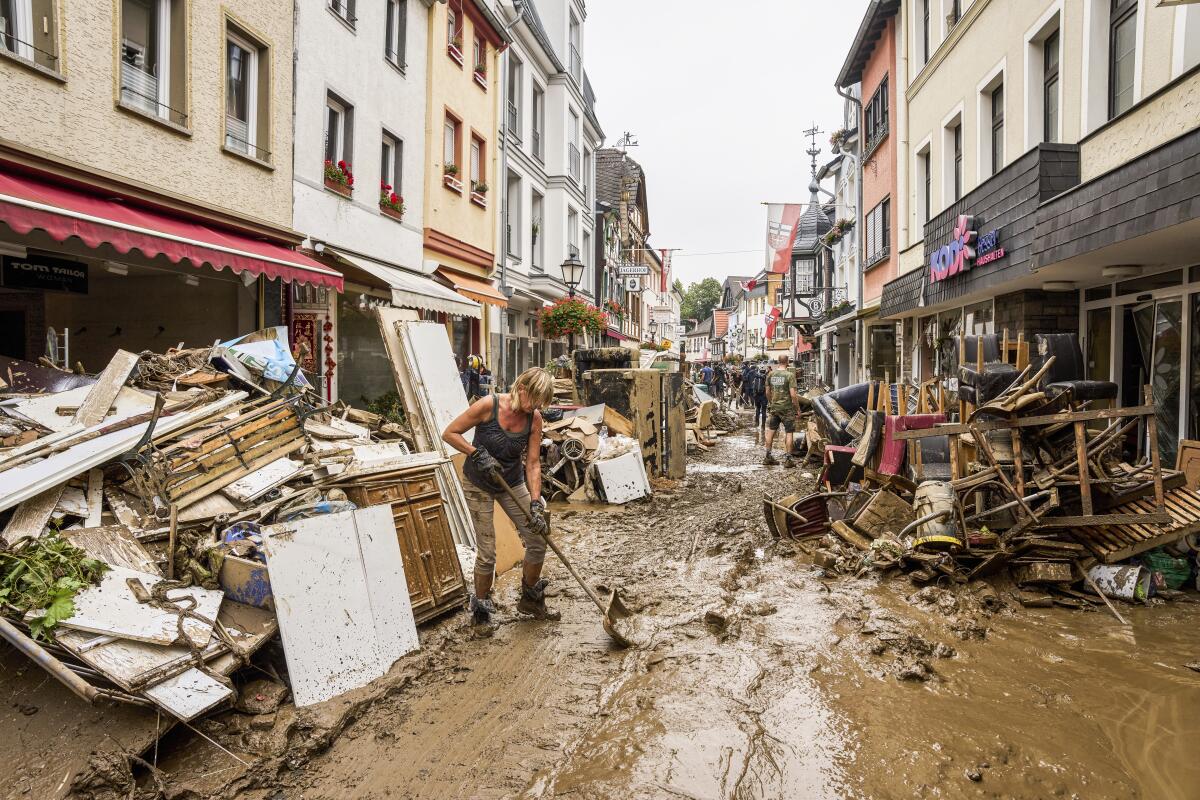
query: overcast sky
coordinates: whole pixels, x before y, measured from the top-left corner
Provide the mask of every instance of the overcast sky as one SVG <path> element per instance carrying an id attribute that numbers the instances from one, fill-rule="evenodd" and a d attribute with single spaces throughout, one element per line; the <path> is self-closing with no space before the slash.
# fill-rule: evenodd
<path id="1" fill-rule="evenodd" d="M 839 0 L 829 3 L 812 0 L 589 0 L 584 61 L 597 95 L 597 113 L 611 147 L 628 129 L 640 144 L 628 152 L 646 169 L 652 247 L 679 247 L 672 273 L 686 284 L 710 276 L 720 279 L 729 274 L 755 274 L 764 264 L 765 202 L 807 202 L 809 165 L 803 131 L 815 122 L 821 130 L 819 163 L 830 158 L 828 134 L 841 126 L 843 102 L 832 87 L 869 0 Z M 693 254 L 746 250 L 755 251 L 707 257 Z"/>

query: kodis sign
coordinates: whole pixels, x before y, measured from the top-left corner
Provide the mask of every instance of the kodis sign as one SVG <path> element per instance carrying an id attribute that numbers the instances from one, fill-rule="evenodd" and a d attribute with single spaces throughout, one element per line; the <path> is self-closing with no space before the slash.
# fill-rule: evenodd
<path id="1" fill-rule="evenodd" d="M 932 282 L 937 282 L 969 270 L 975 257 L 975 244 L 977 233 L 974 229 L 974 217 L 970 215 L 960 215 L 957 220 L 950 243 L 939 248 L 930 255 L 930 274 Z"/>

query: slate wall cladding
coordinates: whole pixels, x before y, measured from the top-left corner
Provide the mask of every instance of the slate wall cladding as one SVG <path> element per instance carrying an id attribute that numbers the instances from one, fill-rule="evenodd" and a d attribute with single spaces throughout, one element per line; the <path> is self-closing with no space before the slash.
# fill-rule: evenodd
<path id="1" fill-rule="evenodd" d="M 1108 172 L 1047 203 L 1036 215 L 1036 240 L 1032 265 L 1035 270 L 1123 241 L 1134 238 L 1200 217 L 1200 127 Z"/>
<path id="2" fill-rule="evenodd" d="M 1030 289 L 997 296 L 995 300 L 994 324 L 997 333 L 1007 329 L 1012 337 L 1023 332 L 1027 340 L 1032 340 L 1035 333 L 1078 332 L 1079 306 L 1078 292 L 1046 292 Z"/>
<path id="3" fill-rule="evenodd" d="M 1036 214 L 1039 204 L 1079 183 L 1079 151 L 1077 146 L 1043 143 L 1025 153 L 994 176 L 926 223 L 924 256 L 926 265 L 933 251 L 949 242 L 958 216 L 962 214 L 974 214 L 976 230 L 983 232 L 1000 229 L 1000 246 L 1004 247 L 1006 255 L 997 261 L 936 283 L 928 282 L 924 291 L 925 305 L 940 304 L 991 287 L 1001 287 L 1011 279 L 1031 272 Z"/>

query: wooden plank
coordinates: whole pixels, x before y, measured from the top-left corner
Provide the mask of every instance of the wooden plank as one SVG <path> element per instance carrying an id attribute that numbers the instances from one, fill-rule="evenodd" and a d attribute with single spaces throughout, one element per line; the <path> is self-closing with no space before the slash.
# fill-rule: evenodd
<path id="1" fill-rule="evenodd" d="M 239 513 L 242 509 L 231 501 L 223 494 L 217 492 L 179 509 L 178 523 L 185 525 L 194 522 L 209 521 L 220 515 L 234 515 Z"/>
<path id="2" fill-rule="evenodd" d="M 282 639 L 296 705 L 301 707 L 326 700 L 374 680 L 386 673 L 399 655 L 416 650 L 419 646 L 400 553 L 390 506 L 379 506 L 265 527 L 263 537 Z"/>
<path id="3" fill-rule="evenodd" d="M 305 440 L 301 435 L 291 439 L 267 441 L 242 454 L 242 461 L 234 459 L 209 473 L 196 476 L 178 485 L 168 487 L 169 500 L 182 506 L 190 504 L 222 489 L 247 474 L 303 447 Z"/>
<path id="4" fill-rule="evenodd" d="M 1091 525 L 1125 525 L 1149 522 L 1156 522 L 1169 525 L 1173 521 L 1168 513 L 1157 513 L 1151 514 L 1124 513 L 1108 514 L 1097 514 L 1089 516 L 1047 516 L 1042 518 L 1038 524 L 1038 528 L 1049 528 L 1072 527 Z"/>
<path id="5" fill-rule="evenodd" d="M 1035 427 L 1056 424 L 1067 424 L 1078 421 L 1153 415 L 1154 409 L 1152 405 L 1119 409 L 1102 409 L 1033 416 L 1011 420 L 978 421 L 971 424 L 983 431 L 1005 429 L 1016 427 Z M 971 425 L 964 423 L 947 423 L 924 429 L 916 429 L 897 432 L 895 439 L 916 439 L 940 435 L 957 435 L 969 432 Z"/>
<path id="6" fill-rule="evenodd" d="M 37 538 L 42 535 L 65 489 L 65 485 L 58 485 L 47 490 L 36 496 L 21 503 L 17 508 L 2 534 L 4 541 L 10 545 L 22 538 L 29 537 Z"/>
<path id="7" fill-rule="evenodd" d="M 187 671 L 194 664 L 191 649 L 177 645 L 163 646 L 61 627 L 56 630 L 56 638 L 59 643 L 83 662 L 99 672 L 126 691 L 133 693 L 139 692 L 148 685 Z M 209 661 L 229 649 L 214 637 L 201 653 L 202 660 Z"/>
<path id="8" fill-rule="evenodd" d="M 159 576 L 114 565 L 103 577 L 99 585 L 86 588 L 74 597 L 75 614 L 61 623 L 64 627 L 162 645 L 173 644 L 178 637 L 178 614 L 138 602 L 126 581 L 130 579 L 139 579 L 148 591 L 160 580 Z M 171 590 L 167 595 L 168 599 L 176 599 L 186 595 L 195 598 L 196 604 L 193 613 L 207 620 L 215 620 L 224 594 L 196 587 Z M 212 634 L 212 623 L 189 617 L 183 620 L 184 635 L 198 647 L 206 646 Z"/>
<path id="9" fill-rule="evenodd" d="M 231 688 L 197 668 L 193 667 L 185 672 L 146 689 L 143 693 L 150 700 L 183 721 L 189 721 L 232 699 L 235 693 Z"/>
<path id="10" fill-rule="evenodd" d="M 304 462 L 284 457 L 271 462 L 228 485 L 222 492 L 229 498 L 237 502 L 250 503 L 276 486 L 293 478 L 305 468 Z"/>
<path id="11" fill-rule="evenodd" d="M 80 528 L 63 531 L 64 537 L 73 545 L 80 548 L 90 556 L 112 566 L 123 567 L 161 577 L 161 573 L 156 562 L 125 526 L 120 525 Z"/>
<path id="12" fill-rule="evenodd" d="M 1154 491 L 1157 509 L 1162 512 L 1164 502 L 1164 492 L 1158 444 L 1157 415 L 1152 413 L 1146 420 L 1148 436 L 1148 446 L 1151 465 L 1151 471 L 1154 482 Z M 1143 388 L 1146 406 L 1153 406 L 1153 396 L 1151 387 L 1148 385 Z"/>
<path id="13" fill-rule="evenodd" d="M 89 427 L 104 421 L 108 411 L 138 361 L 138 355 L 119 349 L 102 372 L 81 404 L 73 420 Z"/>
<path id="14" fill-rule="evenodd" d="M 102 470 L 94 468 L 88 471 L 88 482 L 86 498 L 88 513 L 83 525 L 90 528 L 96 528 L 102 525 L 103 497 L 104 474 Z"/>
<path id="15" fill-rule="evenodd" d="M 1081 499 L 1082 514 L 1086 517 L 1090 517 L 1093 513 L 1093 506 L 1090 482 L 1090 467 L 1087 456 L 1085 423 L 1077 420 L 1074 424 L 1074 435 Z"/>
<path id="16" fill-rule="evenodd" d="M 1200 441 L 1192 440 L 1182 440 L 1179 444 L 1175 469 L 1183 472 L 1186 477 L 1186 485 L 1193 489 L 1200 487 Z"/>
<path id="17" fill-rule="evenodd" d="M 217 445 L 200 457 L 180 456 L 170 461 L 171 470 L 188 470 L 209 468 L 227 461 L 232 457 L 258 443 L 271 438 L 283 435 L 293 429 L 302 434 L 299 421 L 293 413 L 288 413 L 264 426 L 256 426 L 252 433 L 238 426 L 230 426 L 212 434 L 212 440 L 201 446 L 213 444 Z"/>

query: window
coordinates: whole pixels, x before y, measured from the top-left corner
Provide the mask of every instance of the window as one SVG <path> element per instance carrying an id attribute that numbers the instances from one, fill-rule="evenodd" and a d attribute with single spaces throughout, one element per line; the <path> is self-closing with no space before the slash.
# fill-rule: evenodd
<path id="1" fill-rule="evenodd" d="M 121 0 L 121 53 L 120 104 L 128 108 L 181 125 L 187 125 L 187 115 L 183 110 L 186 93 L 186 27 L 182 12 L 183 0 Z"/>
<path id="2" fill-rule="evenodd" d="M 402 195 L 403 167 L 403 143 L 398 139 L 385 131 L 382 136 L 381 145 L 380 171 L 381 191 L 387 186 L 398 195 Z"/>
<path id="3" fill-rule="evenodd" d="M 959 20 L 961 15 L 960 0 L 950 0 L 948 5 L 949 9 L 947 13 L 947 31 L 955 25 L 956 25 Z"/>
<path id="4" fill-rule="evenodd" d="M 459 164 L 459 154 L 461 139 L 461 122 L 448 113 L 445 119 L 443 133 L 443 169 L 449 173 L 451 167 L 455 173 Z"/>
<path id="5" fill-rule="evenodd" d="M 56 6 L 55 0 L 0 0 L 0 52 L 5 52 L 33 62 L 49 70 L 59 71 L 57 52 L 57 24 L 54 13 Z"/>
<path id="6" fill-rule="evenodd" d="M 952 141 L 953 171 L 952 198 L 953 202 L 961 199 L 963 191 L 962 170 L 963 161 L 962 140 L 962 127 L 960 123 L 954 125 L 951 131 Z"/>
<path id="7" fill-rule="evenodd" d="M 1042 126 L 1042 141 L 1054 142 L 1058 140 L 1059 117 L 1059 34 L 1056 30 L 1043 42 L 1043 78 L 1042 97 L 1043 103 Z"/>
<path id="8" fill-rule="evenodd" d="M 402 70 L 405 66 L 406 32 L 407 0 L 386 0 L 385 55 L 385 59 Z"/>
<path id="9" fill-rule="evenodd" d="M 590 184 L 592 183 L 593 165 L 593 158 L 591 150 L 585 150 L 583 158 L 583 169 L 582 176 L 584 199 L 590 204 Z"/>
<path id="10" fill-rule="evenodd" d="M 356 0 L 328 0 L 328 7 L 332 12 L 351 26 L 355 25 L 356 19 L 354 14 L 355 4 Z"/>
<path id="11" fill-rule="evenodd" d="M 569 209 L 567 219 L 568 247 L 568 256 L 573 256 L 578 257 L 579 253 L 578 242 L 578 223 L 579 217 L 578 212 L 573 209 Z"/>
<path id="12" fill-rule="evenodd" d="M 486 61 L 487 57 L 487 47 L 486 43 L 480 36 L 476 35 L 473 39 L 473 70 L 478 74 L 486 75 L 487 67 Z"/>
<path id="13" fill-rule="evenodd" d="M 521 214 L 522 194 L 520 176 L 511 170 L 508 174 L 504 203 L 505 233 L 506 251 L 509 256 L 518 259 L 520 258 L 522 241 Z"/>
<path id="14" fill-rule="evenodd" d="M 930 46 L 930 8 L 931 0 L 923 0 L 922 5 L 922 63 L 927 63 L 931 55 Z"/>
<path id="15" fill-rule="evenodd" d="M 227 35 L 226 50 L 226 99 L 225 148 L 266 161 L 270 155 L 267 145 L 269 134 L 269 112 L 267 106 L 269 98 L 266 70 L 268 61 L 265 49 L 231 27 Z"/>
<path id="16" fill-rule="evenodd" d="M 890 253 L 890 198 L 885 198 L 868 213 L 866 221 L 866 232 L 865 245 L 866 261 L 865 266 L 869 267 L 887 258 Z"/>
<path id="17" fill-rule="evenodd" d="M 578 183 L 580 179 L 580 151 L 579 147 L 580 131 L 580 118 L 572 109 L 569 113 L 569 143 L 568 152 L 569 156 L 568 169 L 568 175 Z"/>
<path id="18" fill-rule="evenodd" d="M 336 164 L 340 159 L 350 163 L 352 159 L 352 107 L 330 93 L 327 97 L 325 133 L 325 160 Z"/>
<path id="19" fill-rule="evenodd" d="M 532 151 L 534 156 L 540 160 L 544 160 L 544 149 L 543 136 L 545 117 L 545 99 L 544 90 L 535 84 L 533 91 L 533 97 L 531 108 Z"/>
<path id="20" fill-rule="evenodd" d="M 506 91 L 507 99 L 507 113 L 506 124 L 508 133 L 520 142 L 521 137 L 521 118 L 522 74 L 523 64 L 510 49 L 508 57 L 508 70 Z"/>
<path id="21" fill-rule="evenodd" d="M 928 146 L 926 149 L 918 155 L 918 162 L 922 177 L 923 185 L 923 204 L 921 208 L 922 215 L 921 219 L 927 222 L 931 217 L 932 212 L 931 191 L 932 176 L 931 161 L 931 154 Z"/>
<path id="22" fill-rule="evenodd" d="M 580 42 L 581 28 L 580 24 L 572 12 L 569 19 L 569 42 L 570 74 L 577 84 L 582 82 L 582 66 L 580 50 Z"/>
<path id="23" fill-rule="evenodd" d="M 451 54 L 457 56 L 456 60 L 461 64 L 462 36 L 461 21 L 457 13 L 453 7 L 447 6 L 447 44 Z"/>
<path id="24" fill-rule="evenodd" d="M 1004 162 L 1004 99 L 1003 83 L 994 89 L 991 94 L 991 174 L 995 175 L 1002 167 Z"/>
<path id="25" fill-rule="evenodd" d="M 888 133 L 888 79 L 885 75 L 870 100 L 864 107 L 864 130 L 866 142 L 866 152 L 870 153 Z"/>
<path id="26" fill-rule="evenodd" d="M 485 142 L 479 137 L 472 134 L 470 149 L 470 175 L 472 191 L 486 192 L 485 147 Z"/>
<path id="27" fill-rule="evenodd" d="M 531 264 L 537 270 L 544 270 L 544 237 L 541 230 L 544 218 L 544 196 L 534 191 L 531 197 L 531 239 L 532 243 Z"/>
<path id="28" fill-rule="evenodd" d="M 1118 116 L 1133 105 L 1134 97 L 1134 74 L 1136 50 L 1136 15 L 1138 4 L 1137 0 L 1111 0 L 1111 11 L 1109 31 L 1109 119 Z"/>

